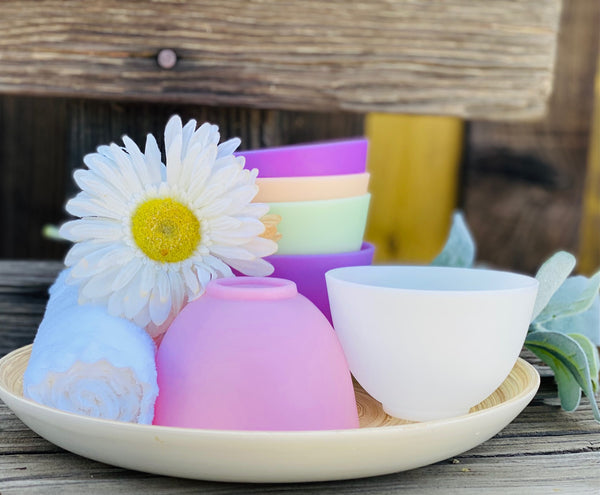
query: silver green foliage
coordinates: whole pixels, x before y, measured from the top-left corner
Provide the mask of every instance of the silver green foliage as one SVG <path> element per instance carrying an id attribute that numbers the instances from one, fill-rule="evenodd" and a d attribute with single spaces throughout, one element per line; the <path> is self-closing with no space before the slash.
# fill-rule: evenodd
<path id="1" fill-rule="evenodd" d="M 575 256 L 561 250 L 541 265 L 536 275 L 539 282 L 539 288 L 525 345 L 553 370 L 562 407 L 565 411 L 573 411 L 579 406 L 582 392 L 589 398 L 595 420 L 600 421 L 600 412 L 594 395 L 599 390 L 600 359 L 598 348 L 600 341 L 600 271 L 590 278 L 582 276 L 569 276 L 576 264 Z M 462 214 L 458 212 L 454 214 L 453 223 L 446 245 L 432 264 L 440 266 L 471 267 L 475 258 L 475 244 Z"/>
<path id="2" fill-rule="evenodd" d="M 449 235 L 445 245 L 440 254 L 433 260 L 432 265 L 437 266 L 466 267 L 470 267 L 474 264 L 476 249 L 475 244 L 471 234 L 467 226 L 462 213 L 457 211 L 453 215 L 453 220 Z"/>
<path id="3" fill-rule="evenodd" d="M 569 253 L 562 251 L 552 256 L 551 258 L 541 265 L 536 275 L 539 285 L 538 294 L 535 302 L 532 319 L 535 319 L 547 306 L 554 293 L 560 288 L 574 268 L 576 263 L 575 257 Z"/>

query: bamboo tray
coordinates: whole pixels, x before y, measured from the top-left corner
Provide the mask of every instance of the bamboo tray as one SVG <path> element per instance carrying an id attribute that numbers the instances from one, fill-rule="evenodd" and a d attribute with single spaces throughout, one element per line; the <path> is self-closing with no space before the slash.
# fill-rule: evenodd
<path id="1" fill-rule="evenodd" d="M 533 366 L 520 358 L 508 377 L 495 392 L 466 415 L 449 419 L 418 423 L 393 418 L 384 413 L 380 404 L 355 384 L 361 428 L 349 430 L 289 432 L 203 430 L 133 424 L 99 419 L 68 413 L 41 405 L 22 397 L 22 378 L 30 355 L 31 345 L 16 350 L 0 359 L 0 397 L 25 424 L 41 436 L 60 447 L 85 457 L 120 467 L 157 474 L 203 480 L 247 482 L 302 482 L 347 479 L 393 473 L 423 466 L 449 458 L 477 446 L 496 434 L 516 417 L 532 399 L 539 386 L 540 378 Z"/>

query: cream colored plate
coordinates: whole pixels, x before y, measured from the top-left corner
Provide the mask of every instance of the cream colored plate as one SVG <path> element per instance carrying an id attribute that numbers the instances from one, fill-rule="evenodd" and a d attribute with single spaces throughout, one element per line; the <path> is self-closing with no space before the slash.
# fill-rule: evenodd
<path id="1" fill-rule="evenodd" d="M 37 404 L 22 397 L 22 379 L 32 346 L 26 346 L 11 353 L 0 360 L 0 397 L 28 427 L 54 444 L 85 457 L 117 466 L 156 474 L 206 480 L 248 482 L 300 482 L 345 479 L 385 474 L 424 466 L 462 453 L 489 439 L 514 419 L 532 399 L 539 386 L 539 375 L 531 365 L 519 359 L 508 378 L 492 395 L 466 415 L 450 419 L 419 423 L 410 423 L 387 416 L 376 401 L 357 386 L 357 399 L 361 420 L 361 428 L 352 430 L 289 432 L 236 431 L 204 430 L 142 425 L 96 419 L 64 412 Z"/>

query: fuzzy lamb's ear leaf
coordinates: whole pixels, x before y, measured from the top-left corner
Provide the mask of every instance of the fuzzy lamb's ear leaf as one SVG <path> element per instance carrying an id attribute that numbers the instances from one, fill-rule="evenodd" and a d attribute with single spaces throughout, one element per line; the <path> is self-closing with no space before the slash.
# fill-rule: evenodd
<path id="1" fill-rule="evenodd" d="M 565 366 L 554 355 L 542 348 L 533 348 L 529 349 L 552 369 L 558 389 L 558 394 L 561 404 L 562 409 L 568 412 L 572 412 L 579 406 L 581 398 L 581 388 L 573 376 Z"/>
<path id="2" fill-rule="evenodd" d="M 572 333 L 567 335 L 578 343 L 584 351 L 588 361 L 591 379 L 594 393 L 598 391 L 600 376 L 600 358 L 598 348 L 584 335 Z"/>
<path id="3" fill-rule="evenodd" d="M 542 264 L 537 273 L 536 278 L 539 282 L 539 288 L 533 311 L 532 321 L 538 316 L 547 305 L 554 294 L 567 278 L 575 266 L 576 260 L 574 256 L 564 251 L 560 251 L 553 255 L 552 257 Z"/>
<path id="4" fill-rule="evenodd" d="M 591 404 L 594 417 L 600 423 L 600 411 L 595 399 L 589 364 L 586 353 L 576 340 L 567 335 L 555 332 L 541 330 L 528 333 L 525 346 L 551 367 L 554 371 L 555 367 L 560 370 L 557 376 L 557 385 L 563 388 L 562 392 L 559 388 L 559 397 L 566 402 L 565 407 L 570 409 L 573 405 L 576 394 L 572 389 L 573 385 L 573 380 L 568 379 L 564 376 L 567 371 L 589 399 Z M 557 366 L 555 362 L 559 362 L 561 366 Z"/>
<path id="5" fill-rule="evenodd" d="M 581 334 L 587 337 L 595 346 L 600 346 L 600 295 L 597 295 L 591 306 L 584 312 L 566 317 L 559 317 L 540 323 L 534 322 L 531 326 L 531 330 L 540 329 L 557 332 L 565 334 Z"/>
<path id="6" fill-rule="evenodd" d="M 599 293 L 600 285 L 600 273 L 596 273 L 593 277 L 589 278 L 582 276 L 568 277 L 551 298 L 547 305 L 535 319 L 535 323 L 541 323 L 558 318 L 564 318 L 585 312 L 589 309 Z"/>
<path id="7" fill-rule="evenodd" d="M 444 247 L 440 254 L 435 258 L 431 264 L 435 266 L 464 267 L 471 267 L 475 259 L 475 244 L 461 212 L 458 211 L 453 214 L 453 221 L 448 238 Z"/>

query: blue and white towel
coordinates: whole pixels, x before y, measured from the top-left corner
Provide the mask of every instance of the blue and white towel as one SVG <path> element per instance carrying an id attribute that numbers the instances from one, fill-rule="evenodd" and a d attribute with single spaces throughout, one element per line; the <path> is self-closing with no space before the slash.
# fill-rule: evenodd
<path id="1" fill-rule="evenodd" d="M 103 307 L 92 305 L 78 305 L 78 287 L 65 283 L 69 270 L 64 270 L 50 289 L 50 298 L 43 318 L 34 341 L 30 360 L 24 376 L 24 396 L 39 403 L 69 412 L 100 418 L 151 425 L 154 414 L 154 405 L 158 392 L 154 342 L 144 329 L 127 320 L 109 315 Z"/>

